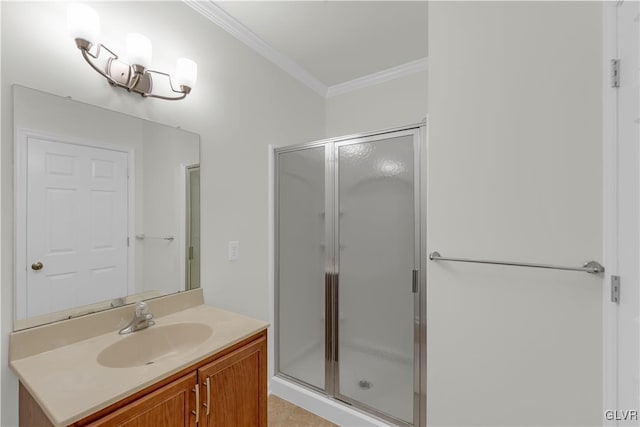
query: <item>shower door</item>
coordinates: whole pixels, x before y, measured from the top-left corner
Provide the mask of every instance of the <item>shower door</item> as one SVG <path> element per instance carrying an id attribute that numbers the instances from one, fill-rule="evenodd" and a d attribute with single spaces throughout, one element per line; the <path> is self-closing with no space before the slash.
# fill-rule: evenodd
<path id="1" fill-rule="evenodd" d="M 420 231 L 420 128 L 416 127 L 348 139 L 336 139 L 303 146 L 276 150 L 276 314 L 277 371 L 279 375 L 303 384 L 359 409 L 399 425 L 419 425 L 420 365 Z"/>

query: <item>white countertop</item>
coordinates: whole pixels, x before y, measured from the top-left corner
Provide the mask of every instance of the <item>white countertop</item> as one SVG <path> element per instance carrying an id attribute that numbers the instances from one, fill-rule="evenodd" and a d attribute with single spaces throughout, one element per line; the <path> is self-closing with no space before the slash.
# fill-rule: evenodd
<path id="1" fill-rule="evenodd" d="M 116 402 L 208 357 L 243 340 L 268 327 L 268 323 L 205 305 L 197 306 L 156 318 L 156 327 L 171 324 L 194 322 L 208 324 L 213 330 L 212 336 L 186 353 L 165 358 L 151 365 L 122 368 L 111 368 L 100 365 L 96 357 L 102 350 L 120 340 L 144 331 L 135 332 L 124 336 L 118 334 L 117 330 L 45 352 L 10 361 L 10 366 L 55 426 L 66 426 Z"/>

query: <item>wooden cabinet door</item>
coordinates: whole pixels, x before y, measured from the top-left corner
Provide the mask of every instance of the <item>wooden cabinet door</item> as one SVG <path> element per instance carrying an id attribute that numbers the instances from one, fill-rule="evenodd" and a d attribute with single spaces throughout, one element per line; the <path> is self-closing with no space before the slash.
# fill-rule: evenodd
<path id="1" fill-rule="evenodd" d="M 210 427 L 267 427 L 267 393 L 266 382 L 267 378 L 266 363 L 266 338 L 264 332 L 260 338 L 222 357 L 198 370 L 198 375 L 201 391 L 201 421 L 203 426 Z"/>
<path id="2" fill-rule="evenodd" d="M 195 407 L 196 372 L 194 372 L 150 393 L 90 424 L 90 426 L 111 427 L 111 426 L 126 427 L 195 427 L 196 423 L 195 416 L 191 412 Z"/>

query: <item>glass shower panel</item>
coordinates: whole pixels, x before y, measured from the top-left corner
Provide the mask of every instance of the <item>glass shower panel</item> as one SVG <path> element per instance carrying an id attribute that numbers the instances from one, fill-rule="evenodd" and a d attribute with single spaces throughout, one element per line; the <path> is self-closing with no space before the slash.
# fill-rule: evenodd
<path id="1" fill-rule="evenodd" d="M 337 144 L 338 177 L 337 188 L 339 259 L 338 346 L 338 397 L 411 424 L 414 418 L 414 296 L 412 289 L 412 276 L 415 261 L 414 148 L 413 134 L 352 144 Z"/>
<path id="2" fill-rule="evenodd" d="M 279 372 L 324 390 L 325 382 L 325 321 L 324 317 L 325 227 L 325 146 L 277 153 L 277 202 L 278 206 L 277 229 L 278 242 L 277 251 L 277 264 L 278 342 L 278 368 Z"/>

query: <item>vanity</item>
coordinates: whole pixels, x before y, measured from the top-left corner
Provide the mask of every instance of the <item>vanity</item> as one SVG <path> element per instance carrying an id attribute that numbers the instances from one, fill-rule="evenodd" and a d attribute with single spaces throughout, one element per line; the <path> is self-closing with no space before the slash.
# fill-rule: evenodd
<path id="1" fill-rule="evenodd" d="M 19 402 L 20 426 L 267 426 L 267 368 L 266 361 L 267 323 L 205 305 L 201 289 L 148 300 L 150 312 L 154 314 L 155 326 L 121 336 L 118 332 L 130 320 L 134 310 L 132 306 L 123 307 L 13 333 L 10 338 L 10 365 L 20 380 Z"/>

